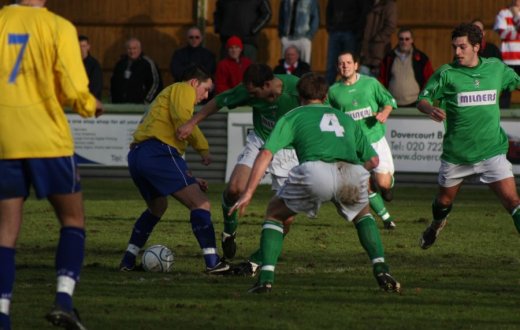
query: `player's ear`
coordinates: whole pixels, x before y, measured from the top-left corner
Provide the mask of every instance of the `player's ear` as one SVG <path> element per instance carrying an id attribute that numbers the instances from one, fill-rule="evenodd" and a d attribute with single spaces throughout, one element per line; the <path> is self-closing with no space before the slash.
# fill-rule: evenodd
<path id="1" fill-rule="evenodd" d="M 191 86 L 195 88 L 199 86 L 200 85 L 200 81 L 194 78 L 195 79 L 190 79 L 188 82 Z"/>

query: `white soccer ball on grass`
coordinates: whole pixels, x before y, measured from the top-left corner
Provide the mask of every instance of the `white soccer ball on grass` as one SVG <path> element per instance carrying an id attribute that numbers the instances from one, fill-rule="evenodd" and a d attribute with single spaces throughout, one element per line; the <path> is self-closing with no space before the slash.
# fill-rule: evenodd
<path id="1" fill-rule="evenodd" d="M 142 265 L 144 270 L 148 272 L 170 272 L 173 267 L 174 263 L 174 255 L 172 251 L 167 247 L 162 245 L 153 245 L 145 250 L 142 256 Z"/>

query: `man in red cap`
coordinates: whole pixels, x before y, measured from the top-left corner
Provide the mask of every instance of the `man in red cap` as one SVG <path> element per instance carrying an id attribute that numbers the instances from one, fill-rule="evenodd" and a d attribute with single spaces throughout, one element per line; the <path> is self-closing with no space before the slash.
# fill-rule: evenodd
<path id="1" fill-rule="evenodd" d="M 242 55 L 243 48 L 243 44 L 240 38 L 236 36 L 232 36 L 226 41 L 227 57 L 218 62 L 215 78 L 215 92 L 218 94 L 232 88 L 241 83 L 244 71 L 247 69 L 252 62 L 248 57 Z"/>

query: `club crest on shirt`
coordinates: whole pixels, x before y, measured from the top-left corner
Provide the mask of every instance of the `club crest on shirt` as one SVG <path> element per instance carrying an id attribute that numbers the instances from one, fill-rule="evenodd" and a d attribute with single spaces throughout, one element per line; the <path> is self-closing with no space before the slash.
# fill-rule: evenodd
<path id="1" fill-rule="evenodd" d="M 475 88 L 480 88 L 480 80 L 479 79 L 475 79 L 474 84 Z"/>
<path id="2" fill-rule="evenodd" d="M 359 103 L 358 102 L 355 98 L 352 102 L 352 105 L 355 107 L 357 107 Z"/>

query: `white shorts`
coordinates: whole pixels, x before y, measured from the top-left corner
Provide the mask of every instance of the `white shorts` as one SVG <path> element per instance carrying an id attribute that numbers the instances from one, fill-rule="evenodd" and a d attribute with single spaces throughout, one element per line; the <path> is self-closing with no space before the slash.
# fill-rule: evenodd
<path id="1" fill-rule="evenodd" d="M 278 197 L 284 200 L 287 207 L 293 211 L 299 213 L 306 213 L 308 217 L 312 218 L 316 217 L 320 207 L 323 202 L 332 201 L 335 205 L 339 214 L 348 221 L 352 221 L 368 203 L 368 186 L 369 172 L 364 169 L 361 165 L 355 165 L 344 162 L 331 163 L 327 163 L 320 161 L 312 161 L 301 164 L 295 167 L 290 171 L 289 176 L 285 183 L 277 193 Z"/>
<path id="2" fill-rule="evenodd" d="M 378 155 L 379 159 L 379 164 L 373 171 L 377 173 L 388 173 L 393 176 L 395 170 L 394 167 L 393 159 L 390 148 L 385 137 L 384 137 L 378 141 L 371 144 L 374 149 Z"/>
<path id="3" fill-rule="evenodd" d="M 441 187 L 451 187 L 462 183 L 465 178 L 472 175 L 478 175 L 481 182 L 487 184 L 502 180 L 513 176 L 512 168 L 512 164 L 506 159 L 506 155 L 502 154 L 474 164 L 466 164 L 460 165 L 454 164 L 441 160 L 441 165 L 439 171 L 438 182 Z"/>
<path id="4" fill-rule="evenodd" d="M 294 149 L 282 149 L 273 155 L 273 159 L 270 164 L 267 171 L 272 177 L 272 189 L 276 191 L 281 187 L 287 178 L 291 169 L 299 163 Z M 250 132 L 246 139 L 246 145 L 238 157 L 237 164 L 245 165 L 252 168 L 260 149 L 265 142 L 253 132 Z"/>
<path id="5" fill-rule="evenodd" d="M 263 146 L 264 142 L 261 138 L 256 135 L 252 130 L 246 137 L 246 144 L 244 148 L 237 158 L 237 164 L 245 165 L 252 168 L 255 160 L 259 152 L 259 149 Z"/>
<path id="6" fill-rule="evenodd" d="M 268 168 L 268 172 L 271 174 L 272 180 L 272 190 L 277 191 L 281 188 L 287 179 L 289 175 L 291 169 L 299 164 L 298 159 L 296 153 L 294 149 L 282 149 L 277 152 L 274 156 Z"/>

